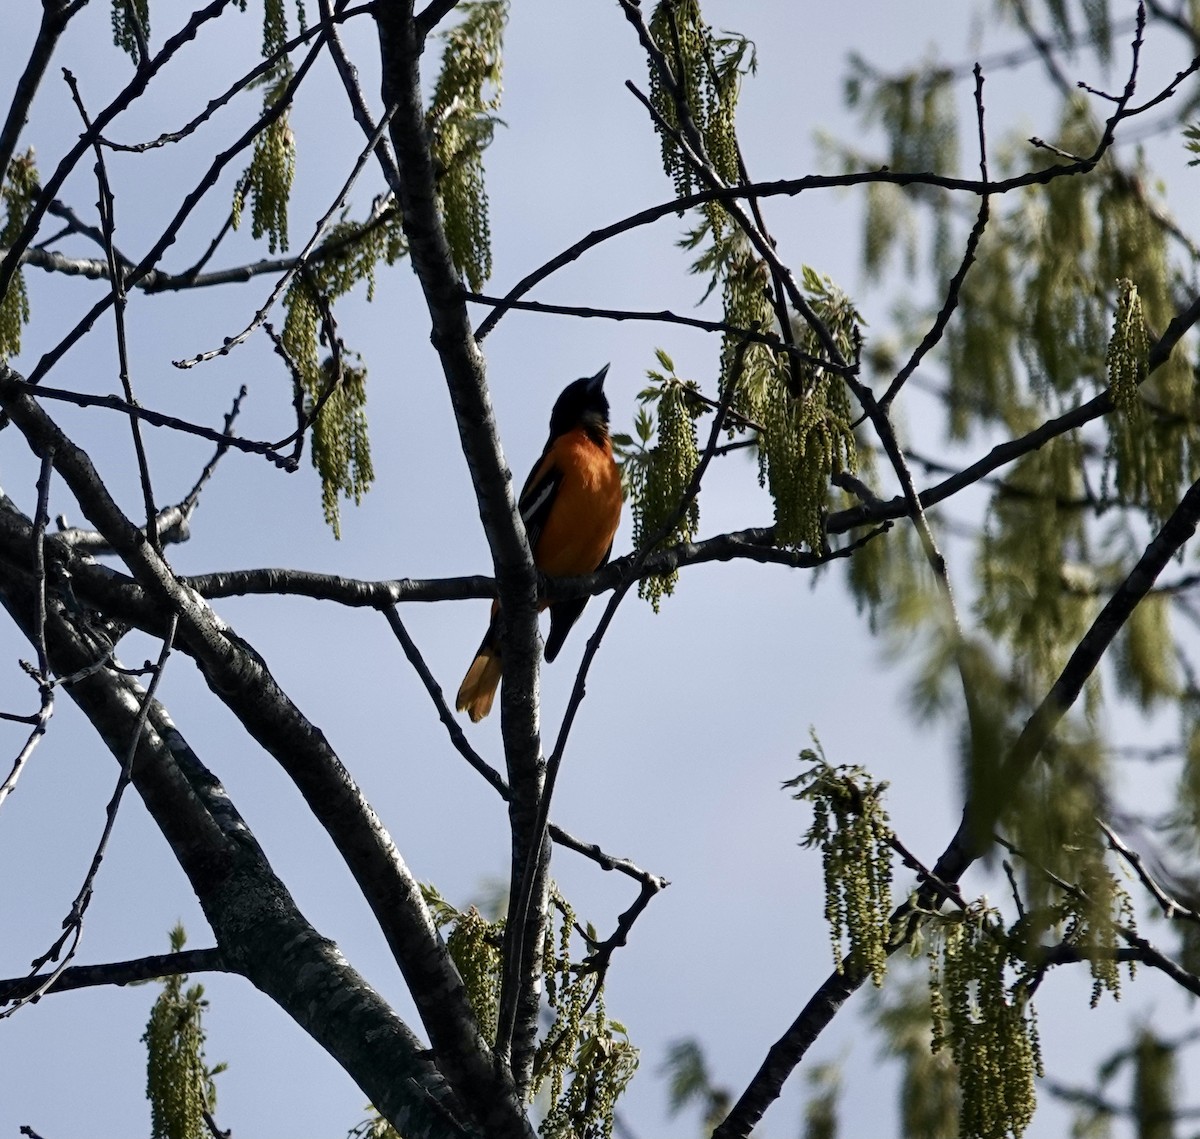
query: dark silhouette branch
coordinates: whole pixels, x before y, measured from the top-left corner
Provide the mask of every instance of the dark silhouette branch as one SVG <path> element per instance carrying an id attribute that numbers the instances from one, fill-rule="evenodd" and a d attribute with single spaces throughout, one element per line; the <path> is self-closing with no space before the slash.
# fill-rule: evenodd
<path id="1" fill-rule="evenodd" d="M 191 950 L 95 965 L 73 966 L 62 971 L 51 985 L 36 992 L 38 979 L 14 978 L 0 980 L 0 1005 L 18 1000 L 98 986 L 124 986 L 167 977 L 202 972 L 238 972 L 227 961 L 223 952 L 217 948 Z"/>
<path id="2" fill-rule="evenodd" d="M 0 187 L 6 183 L 10 164 L 29 116 L 31 106 L 59 40 L 70 20 L 82 8 L 82 2 L 68 3 L 63 0 L 45 0 L 40 25 L 24 69 L 18 80 L 0 132 Z M 4 294 L 4 287 L 0 284 L 0 295 Z"/>

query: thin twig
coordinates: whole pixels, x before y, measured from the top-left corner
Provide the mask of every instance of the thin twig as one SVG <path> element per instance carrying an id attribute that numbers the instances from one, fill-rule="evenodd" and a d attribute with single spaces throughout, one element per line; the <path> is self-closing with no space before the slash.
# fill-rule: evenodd
<path id="1" fill-rule="evenodd" d="M 252 333 L 264 323 L 271 309 L 298 272 L 302 272 L 309 257 L 326 231 L 336 213 L 343 207 L 350 192 L 376 146 L 383 139 L 393 112 L 389 110 L 378 125 L 375 134 L 358 156 L 350 174 L 333 202 L 314 228 L 313 233 L 295 261 L 277 282 L 267 299 L 244 329 L 232 337 L 227 337 L 219 348 L 208 350 L 191 357 L 172 361 L 177 368 L 188 369 L 198 364 L 228 354 L 231 350 L 247 340 Z"/>
<path id="2" fill-rule="evenodd" d="M 95 173 L 98 185 L 98 203 L 103 241 L 110 281 L 120 379 L 126 403 L 132 408 L 136 406 L 130 373 L 125 321 L 126 302 L 125 273 L 118 260 L 114 244 L 115 218 L 115 200 L 108 177 L 103 151 L 98 140 L 93 145 L 96 161 Z M 145 509 L 147 537 L 161 553 L 155 522 L 157 511 L 155 506 L 148 460 L 138 418 L 130 414 L 129 419 Z M 64 76 L 86 130 L 90 131 L 92 126 L 74 75 L 64 68 Z M 146 40 L 132 0 L 125 0 L 127 16 L 135 25 L 141 67 L 147 64 Z"/>
<path id="3" fill-rule="evenodd" d="M 124 792 L 131 782 L 134 760 L 143 735 L 153 699 L 172 648 L 178 620 L 178 614 L 172 614 L 168 630 L 151 680 L 143 695 L 135 725 L 118 781 L 106 809 L 105 825 L 83 883 L 63 923 L 64 931 L 47 952 L 34 960 L 30 980 L 34 980 L 44 965 L 52 961 L 58 962 L 54 970 L 44 978 L 40 978 L 32 992 L 16 1000 L 12 1007 L 0 1012 L 0 1019 L 9 1017 L 25 1005 L 34 1001 L 53 986 L 72 960 L 79 946 L 83 928 L 83 921 L 93 895 L 94 884 L 110 840 Z M 69 939 L 71 944 L 64 954 L 63 949 Z"/>
<path id="4" fill-rule="evenodd" d="M 1130 847 L 1101 819 L 1097 819 L 1097 823 L 1104 834 L 1110 848 L 1129 864 L 1145 888 L 1152 896 L 1168 920 L 1184 920 L 1200 924 L 1200 913 L 1193 908 L 1185 905 L 1169 894 L 1150 874 L 1141 855 Z"/>
<path id="5" fill-rule="evenodd" d="M 153 425 L 166 427 L 248 453 L 263 456 L 279 468 L 291 472 L 298 466 L 293 459 L 275 454 L 278 445 L 270 442 L 249 440 L 145 408 L 131 404 L 116 395 L 97 395 L 34 384 L 31 380 L 23 380 L 9 369 L 5 383 L 15 390 L 19 389 L 37 397 L 73 403 L 81 407 L 101 407 L 135 417 Z"/>
<path id="6" fill-rule="evenodd" d="M 49 518 L 48 504 L 50 484 L 53 471 L 53 451 L 49 450 L 43 455 L 37 487 L 38 495 L 32 530 L 32 559 L 37 591 L 37 609 L 35 631 L 35 647 L 38 661 L 35 678 L 39 696 L 39 710 L 32 718 L 5 715 L 5 719 L 32 723 L 33 727 L 25 743 L 0 787 L 0 806 L 15 787 L 31 755 L 45 733 L 54 711 L 54 687 L 51 676 L 46 637 L 47 605 L 47 574 L 45 554 L 45 533 Z"/>
<path id="7" fill-rule="evenodd" d="M 439 718 L 445 727 L 454 747 L 473 768 L 507 801 L 510 797 L 510 791 L 503 777 L 482 758 L 470 744 L 445 699 L 440 686 L 427 666 L 419 649 L 409 634 L 394 604 L 381 610 L 410 663 L 425 687 L 438 712 Z"/>
<path id="8" fill-rule="evenodd" d="M 893 380 L 878 403 L 886 409 L 924 358 L 940 341 L 952 316 L 957 309 L 965 279 L 975 260 L 979 244 L 989 220 L 990 197 L 985 193 L 980 196 L 980 206 L 975 223 L 968 237 L 960 266 L 949 284 L 945 301 L 933 325 Z M 975 70 L 975 100 L 980 157 L 981 180 L 985 185 L 989 179 L 985 131 L 984 126 L 983 73 L 977 64 Z"/>
<path id="9" fill-rule="evenodd" d="M 320 55 L 323 45 L 323 32 L 298 68 L 282 93 L 230 146 L 215 156 L 200 181 L 185 197 L 165 229 L 150 249 L 128 275 L 125 286 L 132 287 L 154 268 L 177 238 L 186 220 L 217 182 L 226 165 L 256 141 L 260 134 L 281 117 L 291 104 L 297 90 Z M 87 332 L 113 301 L 109 294 L 98 301 L 56 345 L 42 356 L 29 377 L 31 383 L 38 383 Z M 0 267 L 0 292 L 6 283 L 6 273 L 15 251 L 19 257 L 25 243 L 18 239 Z M 35 216 L 40 218 L 35 204 L 21 236 L 28 232 Z M 101 125 L 103 114 L 94 121 L 97 128 Z M 82 136 L 90 141 L 93 131 L 88 131 Z M 223 5 L 231 0 L 216 0 Z"/>

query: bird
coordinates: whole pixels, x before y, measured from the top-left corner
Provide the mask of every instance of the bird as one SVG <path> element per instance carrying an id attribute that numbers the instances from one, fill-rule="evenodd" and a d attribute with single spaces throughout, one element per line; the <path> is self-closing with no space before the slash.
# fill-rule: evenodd
<path id="1" fill-rule="evenodd" d="M 592 573 L 608 562 L 620 517 L 623 491 L 609 432 L 609 404 L 602 387 L 609 368 L 607 363 L 596 375 L 575 380 L 564 388 L 552 408 L 547 443 L 524 485 L 518 504 L 536 566 L 546 577 L 570 577 Z M 502 673 L 501 624 L 498 603 L 494 602 L 489 627 L 458 691 L 455 705 L 476 723 L 490 712 Z M 582 597 L 542 604 L 550 610 L 550 629 L 543 654 L 549 663 L 556 658 L 569 631 L 583 611 L 588 598 Z"/>

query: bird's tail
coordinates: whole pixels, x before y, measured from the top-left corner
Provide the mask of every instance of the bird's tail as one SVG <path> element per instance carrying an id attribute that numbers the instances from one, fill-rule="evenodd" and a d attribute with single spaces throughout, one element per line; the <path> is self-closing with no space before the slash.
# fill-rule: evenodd
<path id="1" fill-rule="evenodd" d="M 502 663 L 499 649 L 490 628 L 459 688 L 456 699 L 456 709 L 467 713 L 472 722 L 478 722 L 490 712 L 502 674 Z"/>

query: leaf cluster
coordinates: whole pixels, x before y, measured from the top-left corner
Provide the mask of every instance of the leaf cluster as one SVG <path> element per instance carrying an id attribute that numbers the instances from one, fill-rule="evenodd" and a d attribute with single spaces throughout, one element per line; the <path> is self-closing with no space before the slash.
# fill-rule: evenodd
<path id="1" fill-rule="evenodd" d="M 728 185 L 739 181 L 739 153 L 735 130 L 736 105 L 742 76 L 756 69 L 754 45 L 738 35 L 716 35 L 703 19 L 698 0 L 660 0 L 651 16 L 649 28 L 665 58 L 674 85 L 668 84 L 653 59 L 649 66 L 650 101 L 667 129 L 659 125 L 664 171 L 671 178 L 677 195 L 682 197 L 703 186 L 695 164 L 680 142 L 681 137 L 699 136 L 707 159 L 718 177 Z M 726 227 L 727 213 L 718 202 L 704 206 L 705 217 L 716 235 Z"/>
<path id="2" fill-rule="evenodd" d="M 350 364 L 346 350 L 339 351 L 340 376 L 333 356 L 320 361 L 321 343 L 331 347 L 325 313 L 331 312 L 333 303 L 363 281 L 367 282 L 367 300 L 373 299 L 376 268 L 380 263 L 391 265 L 407 252 L 398 215 L 394 212 L 381 214 L 368 223 L 338 222 L 289 288 L 284 300 L 286 315 L 280 341 L 299 379 L 306 414 L 312 423 L 312 461 L 321 476 L 324 516 L 335 536 L 340 537 L 340 497 L 359 503 L 374 479 L 366 414 L 366 368 L 360 359 Z"/>
<path id="3" fill-rule="evenodd" d="M 698 1104 L 703 1110 L 703 1132 L 709 1135 L 727 1115 L 734 1099 L 729 1089 L 716 1085 L 710 1072 L 708 1062 L 701 1044 L 693 1038 L 680 1038 L 669 1045 L 661 1070 L 668 1080 L 668 1111 L 673 1116 L 690 1104 Z"/>
<path id="4" fill-rule="evenodd" d="M 633 425 L 639 441 L 635 444 L 630 435 L 614 435 L 613 442 L 621 459 L 623 486 L 632 506 L 635 549 L 641 550 L 653 541 L 655 549 L 694 539 L 698 533 L 699 505 L 695 496 L 684 506 L 684 499 L 699 461 L 696 420 L 705 408 L 697 398 L 698 384 L 680 378 L 670 357 L 661 348 L 655 351 L 663 371 L 651 370 L 646 373 L 652 383 L 638 395 L 640 407 Z M 641 578 L 638 585 L 639 596 L 649 600 L 657 613 L 662 597 L 673 593 L 678 577 L 677 569 L 668 573 Z M 657 408 L 657 429 L 652 409 Z"/>
<path id="5" fill-rule="evenodd" d="M 457 271 L 465 276 L 471 289 L 477 292 L 491 275 L 492 263 L 487 197 L 483 175 L 483 154 L 493 139 L 501 97 L 503 36 L 508 16 L 508 0 L 471 0 L 458 6 L 463 19 L 443 35 L 446 42 L 441 69 L 426 116 L 432 155 L 438 171 L 437 187 L 446 236 Z"/>
<path id="6" fill-rule="evenodd" d="M 274 253 L 288 250 L 288 206 L 296 168 L 296 141 L 288 122 L 289 112 L 285 107 L 256 138 L 251 163 L 234 193 L 232 216 L 235 228 L 240 226 L 245 200 L 251 201 L 251 233 L 256 240 L 266 236 L 270 251 Z M 283 98 L 292 78 L 289 65 L 281 67 L 281 73 L 265 95 L 264 108 L 269 108 Z"/>
<path id="7" fill-rule="evenodd" d="M 0 249 L 9 249 L 18 238 L 26 223 L 33 201 L 40 189 L 39 178 L 33 151 L 31 147 L 22 155 L 16 155 L 10 162 L 6 177 L 0 189 L 0 200 L 4 208 L 4 224 L 0 231 Z M 30 308 L 23 270 L 17 269 L 0 301 L 0 359 L 15 356 L 20 352 L 22 327 L 30 320 Z"/>
<path id="8" fill-rule="evenodd" d="M 571 942 L 578 927 L 573 909 L 556 890 L 551 894 L 558 917 L 557 939 L 552 923 L 547 923 L 544 953 L 547 1000 L 555 1019 L 534 1056 L 533 1096 L 546 1086 L 551 1105 L 538 1130 L 545 1139 L 612 1139 L 615 1105 L 638 1068 L 639 1055 L 621 1022 L 607 1018 L 601 973 L 572 962 Z M 589 924 L 584 932 L 589 945 L 596 945 L 596 933 Z"/>
<path id="9" fill-rule="evenodd" d="M 958 1070 L 949 1049 L 933 1050 L 933 1029 L 928 984 L 907 983 L 895 992 L 888 1003 L 876 1001 L 874 1018 L 882 1037 L 884 1054 L 897 1058 L 902 1066 L 900 1093 L 901 1135 L 923 1139 L 958 1139 L 958 1125 L 961 1108 Z"/>
<path id="10" fill-rule="evenodd" d="M 149 0 L 111 0 L 111 19 L 114 45 L 126 52 L 135 63 L 139 62 L 137 32 L 138 27 L 148 39 L 150 32 Z"/>
<path id="11" fill-rule="evenodd" d="M 861 767 L 828 765 L 819 744 L 800 753 L 800 761 L 811 766 L 783 786 L 796 789 L 792 798 L 812 803 L 814 818 L 800 845 L 821 849 L 825 883 L 825 916 L 829 925 L 835 968 L 856 975 L 869 974 L 877 987 L 881 985 L 886 971 L 891 918 L 892 840 L 893 836 L 882 800 L 887 784 L 876 784 Z"/>
<path id="12" fill-rule="evenodd" d="M 958 1069 L 961 1098 L 959 1133 L 962 1139 L 999 1139 L 1008 1133 L 1019 1139 L 1032 1119 L 1036 1104 L 1034 1078 L 1042 1072 L 1035 1016 L 1023 978 L 1008 984 L 1005 971 L 1013 958 L 997 913 L 982 904 L 940 921 L 930 942 L 930 988 L 934 1052 L 947 1048 Z"/>
<path id="13" fill-rule="evenodd" d="M 214 1109 L 216 1101 L 215 1076 L 225 1069 L 224 1063 L 208 1068 L 204 1050 L 206 1035 L 202 1020 L 207 1005 L 202 984 L 187 986 L 187 975 L 177 975 L 163 979 L 161 992 L 155 1001 L 142 1040 L 147 1046 L 147 1095 L 151 1108 L 151 1139 L 204 1139 L 209 1133 L 203 1116 Z M 186 940 L 183 927 L 178 924 L 170 934 L 172 952 L 180 952 Z"/>
<path id="14" fill-rule="evenodd" d="M 547 922 L 543 952 L 547 1005 L 553 1019 L 535 1053 L 530 1100 L 545 1088 L 551 1103 L 539 1130 L 546 1139 L 611 1139 L 615 1104 L 638 1067 L 638 1050 L 631 1044 L 624 1026 L 606 1016 L 602 974 L 573 958 L 572 941 L 581 932 L 590 947 L 598 943 L 592 926 L 581 928 L 569 903 L 552 887 L 553 912 L 558 922 Z M 495 1039 L 503 961 L 502 947 L 504 920 L 487 921 L 474 906 L 463 912 L 455 908 L 430 885 L 422 885 L 422 895 L 439 930 L 449 929 L 445 942 L 464 982 L 482 1033 L 490 1043 Z"/>

